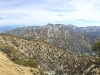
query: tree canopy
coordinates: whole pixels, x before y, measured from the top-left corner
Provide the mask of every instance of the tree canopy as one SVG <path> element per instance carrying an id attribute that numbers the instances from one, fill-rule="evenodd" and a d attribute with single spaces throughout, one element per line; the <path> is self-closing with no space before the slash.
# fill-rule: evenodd
<path id="1" fill-rule="evenodd" d="M 100 41 L 99 41 L 95 43 L 94 43 L 92 47 L 93 52 L 94 51 L 98 51 L 99 53 L 98 57 L 100 57 Z"/>

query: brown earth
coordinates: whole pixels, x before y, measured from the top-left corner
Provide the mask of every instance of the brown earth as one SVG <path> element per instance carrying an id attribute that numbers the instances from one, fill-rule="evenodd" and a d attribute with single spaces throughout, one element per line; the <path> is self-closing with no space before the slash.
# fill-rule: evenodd
<path id="1" fill-rule="evenodd" d="M 40 75 L 38 70 L 33 68 L 25 67 L 24 67 L 20 65 L 15 64 L 8 59 L 6 55 L 5 53 L 4 55 L 4 53 L 0 51 L 0 75 Z"/>

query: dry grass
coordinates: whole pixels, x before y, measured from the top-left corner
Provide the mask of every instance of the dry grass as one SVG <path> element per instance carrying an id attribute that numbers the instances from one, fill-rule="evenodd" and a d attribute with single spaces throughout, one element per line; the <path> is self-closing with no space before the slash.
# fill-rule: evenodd
<path id="1" fill-rule="evenodd" d="M 25 67 L 15 64 L 8 59 L 6 55 L 5 53 L 4 55 L 4 53 L 0 51 L 0 75 L 33 75 L 31 71 L 30 73 L 30 69 L 33 69 L 35 75 L 35 73 L 36 72 L 37 73 L 38 71 L 38 70 L 33 68 Z M 40 74 L 36 74 L 37 75 L 38 75 Z"/>

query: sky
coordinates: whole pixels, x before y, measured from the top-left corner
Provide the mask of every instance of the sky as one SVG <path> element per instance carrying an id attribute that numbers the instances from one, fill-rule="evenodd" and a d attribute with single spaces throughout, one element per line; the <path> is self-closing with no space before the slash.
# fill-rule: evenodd
<path id="1" fill-rule="evenodd" d="M 25 26 L 30 26 L 45 25 L 49 23 L 58 24 L 64 24 L 66 25 L 71 24 L 79 27 L 92 26 L 100 26 L 100 0 L 0 0 L 0 26 L 14 25 Z"/>

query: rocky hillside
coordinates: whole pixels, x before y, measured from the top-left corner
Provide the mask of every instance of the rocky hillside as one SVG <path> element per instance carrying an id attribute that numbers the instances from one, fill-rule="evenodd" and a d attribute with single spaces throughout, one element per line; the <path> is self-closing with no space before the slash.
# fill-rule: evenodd
<path id="1" fill-rule="evenodd" d="M 10 31 L 4 32 L 5 33 L 6 33 L 22 37 L 31 39 L 38 38 L 41 40 L 42 40 L 49 43 L 63 48 L 67 48 L 76 52 L 79 52 L 85 54 L 93 54 L 92 50 L 91 49 L 91 45 L 92 47 L 93 43 L 100 40 L 100 37 L 92 35 L 93 33 L 91 32 L 93 32 L 98 35 L 99 34 L 99 28 L 95 27 L 96 28 L 91 27 L 83 28 L 82 29 L 71 25 L 66 26 L 68 25 L 58 24 L 47 24 L 49 25 L 41 26 L 31 26 L 20 28 L 16 28 Z M 98 34 L 97 33 L 98 31 Z"/>
<path id="2" fill-rule="evenodd" d="M 39 64 L 38 66 L 43 70 L 46 72 L 50 71 L 50 72 L 54 73 L 59 70 L 61 70 L 61 66 L 62 68 L 65 64 L 66 66 L 66 62 L 69 58 L 70 60 L 71 55 L 77 55 L 76 53 L 72 52 L 71 51 L 67 49 L 63 49 L 59 47 L 57 47 L 53 45 L 46 43 L 43 42 L 37 39 L 32 40 L 34 41 L 30 40 L 31 41 L 27 40 L 13 36 L 12 36 L 5 34 L 1 34 L 0 39 L 2 43 L 6 44 L 6 43 L 18 50 L 22 53 L 24 53 L 26 55 L 26 59 L 31 59 Z M 16 58 L 18 60 L 22 57 L 22 54 L 20 58 L 20 56 L 19 53 L 14 53 L 18 55 L 13 56 L 15 57 L 14 59 Z M 12 56 L 12 55 L 13 54 L 9 55 Z M 69 57 L 68 59 L 66 58 Z M 23 63 L 22 61 L 21 63 Z M 62 61 L 64 62 L 61 62 Z"/>
<path id="3" fill-rule="evenodd" d="M 78 53 L 73 52 L 67 48 L 60 48 L 62 47 L 52 45 L 48 43 L 42 41 L 37 38 L 32 39 L 34 40 L 26 39 L 28 40 L 21 38 L 6 34 L 0 34 L 0 50 L 6 54 L 4 54 L 3 55 L 0 51 L 0 55 L 3 57 L 0 57 L 0 64 L 1 70 L 0 70 L 2 74 L 7 75 L 5 74 L 10 75 L 12 74 L 15 75 L 15 74 L 12 73 L 15 73 L 18 75 L 21 75 L 21 73 L 28 75 L 31 75 L 31 72 L 34 75 L 99 75 L 100 73 L 100 68 L 99 63 L 100 65 L 100 59 L 97 59 L 93 57 L 89 56 L 82 55 Z M 11 61 L 12 61 L 17 64 L 19 64 L 25 66 L 27 66 L 27 68 L 22 67 L 22 66 L 14 65 Z M 7 55 L 8 58 L 6 60 L 6 55 Z M 11 68 L 11 71 L 9 71 L 9 68 Z M 29 68 L 29 67 L 33 67 L 34 68 Z M 6 70 L 5 68 L 6 66 Z"/>
<path id="4" fill-rule="evenodd" d="M 72 31 L 76 32 L 80 32 L 84 34 L 95 36 L 100 36 L 100 26 L 94 26 L 82 27 L 77 27 L 73 25 L 68 25 L 68 26 Z"/>

